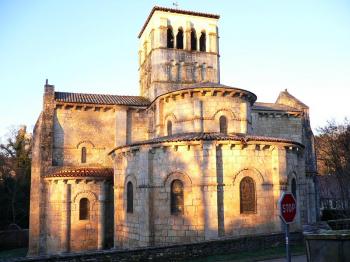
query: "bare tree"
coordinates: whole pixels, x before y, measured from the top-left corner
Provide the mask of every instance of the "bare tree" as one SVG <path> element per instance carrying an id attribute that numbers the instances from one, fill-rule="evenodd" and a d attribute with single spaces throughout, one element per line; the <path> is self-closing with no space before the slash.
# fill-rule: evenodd
<path id="1" fill-rule="evenodd" d="M 338 182 L 343 205 L 345 210 L 349 208 L 348 206 L 350 198 L 350 149 L 350 123 L 346 118 L 342 124 L 338 124 L 334 121 L 329 121 L 326 126 L 318 129 L 319 134 L 315 138 L 315 142 L 318 166 L 319 175 L 334 175 Z"/>

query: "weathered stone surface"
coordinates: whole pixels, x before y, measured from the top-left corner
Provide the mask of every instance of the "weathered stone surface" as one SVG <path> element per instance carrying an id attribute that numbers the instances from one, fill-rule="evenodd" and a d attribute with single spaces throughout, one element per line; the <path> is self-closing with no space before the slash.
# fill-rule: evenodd
<path id="1" fill-rule="evenodd" d="M 222 85 L 219 80 L 219 66 L 217 16 L 204 16 L 200 14 L 156 9 L 140 36 L 140 85 L 142 100 L 151 104 L 101 103 L 108 98 L 89 100 L 90 95 L 82 96 L 80 101 L 55 99 L 54 87 L 46 83 L 43 111 L 38 120 L 34 134 L 32 174 L 29 255 L 52 254 L 101 249 L 109 247 L 126 248 L 157 246 L 199 242 L 230 237 L 276 233 L 282 231 L 277 202 L 282 192 L 291 190 L 292 181 L 296 182 L 295 194 L 298 204 L 296 221 L 291 226 L 291 231 L 299 231 L 304 223 L 315 222 L 317 210 L 316 191 L 313 180 L 315 169 L 313 137 L 309 122 L 308 108 L 286 91 L 282 92 L 275 104 L 261 104 L 254 106 L 257 97 L 249 91 Z M 184 49 L 167 48 L 167 30 L 171 28 L 175 34 L 181 26 L 184 31 Z M 196 50 L 190 50 L 191 29 L 196 31 L 197 38 L 206 33 L 206 49 L 200 51 L 198 40 Z M 88 170 L 105 170 L 114 168 L 114 177 L 109 173 L 102 177 Z M 172 193 L 172 183 L 180 180 L 181 193 Z M 242 198 L 250 200 L 249 211 L 242 209 Z M 62 171 L 58 177 L 51 174 L 59 169 L 69 169 L 69 174 Z M 128 210 L 127 183 L 132 184 Z M 188 139 L 182 137 L 191 134 L 202 134 Z M 250 186 L 240 183 L 243 179 L 251 181 Z M 81 198 L 88 202 L 87 207 L 80 203 Z M 87 220 L 79 215 L 88 212 Z M 176 208 L 171 212 L 172 204 L 176 201 Z"/>

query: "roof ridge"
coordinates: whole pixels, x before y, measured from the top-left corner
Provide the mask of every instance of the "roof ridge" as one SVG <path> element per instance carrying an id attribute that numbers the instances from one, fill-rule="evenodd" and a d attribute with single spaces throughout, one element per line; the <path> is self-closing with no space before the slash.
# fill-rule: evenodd
<path id="1" fill-rule="evenodd" d="M 201 16 L 211 18 L 219 19 L 220 17 L 219 15 L 215 14 L 206 13 L 202 12 L 198 12 L 187 10 L 171 8 L 158 6 L 154 6 L 151 11 L 146 20 L 138 36 L 138 38 L 140 38 L 148 24 L 155 11 L 160 11 L 177 13 L 191 15 L 197 16 Z"/>
<path id="2" fill-rule="evenodd" d="M 77 103 L 90 104 L 114 105 L 123 105 L 142 106 L 146 106 L 150 105 L 150 101 L 146 97 L 140 96 L 121 95 L 99 94 L 78 93 L 66 92 L 55 92 L 55 100 L 59 102 Z"/>
<path id="3" fill-rule="evenodd" d="M 134 95 L 124 95 L 108 94 L 92 93 L 87 93 L 73 92 L 57 91 L 55 91 L 55 95 L 56 93 L 59 94 L 69 94 L 84 95 L 88 95 L 105 96 L 109 96 L 126 97 L 134 97 L 147 99 L 146 97 Z"/>

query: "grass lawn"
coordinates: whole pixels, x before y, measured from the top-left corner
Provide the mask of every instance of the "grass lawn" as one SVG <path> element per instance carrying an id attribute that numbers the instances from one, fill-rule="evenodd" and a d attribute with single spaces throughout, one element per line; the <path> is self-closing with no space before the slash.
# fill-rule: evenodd
<path id="1" fill-rule="evenodd" d="M 20 249 L 3 250 L 0 251 L 0 260 L 6 258 L 24 257 L 26 256 L 28 249 L 26 248 L 18 248 Z"/>
<path id="2" fill-rule="evenodd" d="M 278 258 L 285 257 L 285 246 L 280 246 L 276 247 L 267 249 L 248 252 L 241 252 L 232 254 L 220 255 L 216 255 L 200 258 L 192 258 L 186 261 L 199 262 L 209 262 L 224 261 L 228 262 L 233 261 L 240 261 L 244 262 L 261 260 Z M 305 254 L 305 245 L 295 245 L 291 247 L 292 255 L 300 255 Z"/>

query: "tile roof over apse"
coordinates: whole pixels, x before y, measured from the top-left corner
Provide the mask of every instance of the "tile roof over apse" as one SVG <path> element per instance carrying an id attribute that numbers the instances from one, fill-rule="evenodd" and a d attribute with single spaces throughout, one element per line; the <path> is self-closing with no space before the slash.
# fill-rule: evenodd
<path id="1" fill-rule="evenodd" d="M 205 17 L 210 18 L 219 19 L 220 17 L 219 15 L 206 13 L 197 12 L 184 10 L 170 8 L 155 6 L 151 11 L 142 28 L 138 36 L 138 38 L 140 38 L 142 34 L 150 20 L 155 11 L 161 11 L 165 12 L 183 14 L 188 15 Z"/>
<path id="2" fill-rule="evenodd" d="M 143 97 L 139 96 L 125 96 L 113 95 L 91 94 L 77 93 L 59 92 L 55 92 L 55 100 L 59 102 L 77 103 L 92 104 L 115 105 L 126 105 L 143 106 L 147 106 L 150 104 L 149 100 Z"/>
<path id="3" fill-rule="evenodd" d="M 226 134 L 214 132 L 206 132 L 208 133 L 200 132 L 192 132 L 194 133 L 177 134 L 170 136 L 165 136 L 143 141 L 137 142 L 123 146 L 118 147 L 114 149 L 109 153 L 111 153 L 117 149 L 133 146 L 137 146 L 149 144 L 154 144 L 170 142 L 197 141 L 211 141 L 215 140 L 228 141 L 230 140 L 235 141 L 240 141 L 244 143 L 250 142 L 272 142 L 292 144 L 300 147 L 304 149 L 304 145 L 298 142 L 292 140 L 280 138 L 260 136 L 256 136 L 240 134 Z"/>

